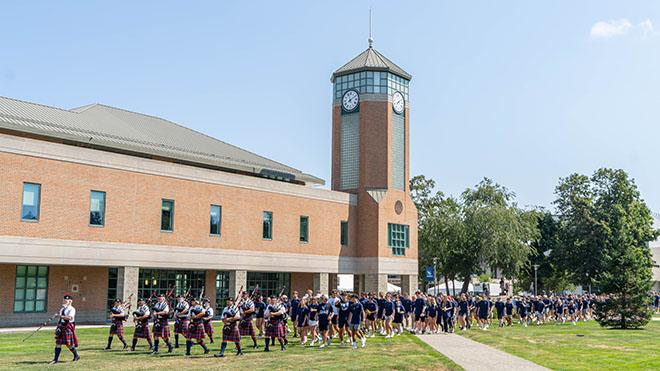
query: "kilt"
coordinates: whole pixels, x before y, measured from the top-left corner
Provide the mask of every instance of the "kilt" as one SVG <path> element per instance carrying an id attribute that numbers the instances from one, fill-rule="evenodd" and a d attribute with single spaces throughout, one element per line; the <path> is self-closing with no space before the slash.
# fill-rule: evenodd
<path id="1" fill-rule="evenodd" d="M 211 320 L 207 320 L 209 321 L 203 321 L 204 330 L 207 335 L 213 335 L 214 333 L 214 328 Z"/>
<path id="2" fill-rule="evenodd" d="M 161 326 L 158 326 L 154 325 L 153 334 L 154 338 L 155 337 L 169 338 L 171 336 L 170 334 L 170 330 L 168 320 L 168 318 L 157 319 L 159 325 Z"/>
<path id="3" fill-rule="evenodd" d="M 176 321 L 174 327 L 174 332 L 180 334 L 184 334 L 182 335 L 187 336 L 188 332 L 189 322 L 186 318 L 186 320 L 181 319 L 181 320 Z"/>
<path id="4" fill-rule="evenodd" d="M 270 319 L 266 328 L 266 337 L 277 337 L 277 338 L 285 336 L 285 330 L 283 321 L 279 319 Z"/>
<path id="5" fill-rule="evenodd" d="M 240 336 L 241 334 L 237 325 L 235 321 L 234 323 L 229 324 L 224 326 L 223 328 L 222 335 L 223 333 L 222 341 L 225 342 L 240 342 Z"/>
<path id="6" fill-rule="evenodd" d="M 254 337 L 255 335 L 256 337 L 256 331 L 253 318 L 248 319 L 240 322 L 240 326 L 239 327 L 240 331 L 240 335 L 245 335 Z"/>
<path id="7" fill-rule="evenodd" d="M 142 338 L 146 339 L 151 338 L 151 336 L 148 323 L 145 323 L 140 325 L 136 325 L 134 332 L 134 338 Z"/>
<path id="8" fill-rule="evenodd" d="M 202 322 L 202 321 L 197 322 L 196 324 L 195 321 L 194 321 L 188 325 L 188 339 L 204 339 L 206 336 L 204 330 L 204 326 Z"/>
<path id="9" fill-rule="evenodd" d="M 59 336 L 55 336 L 56 342 L 57 345 L 74 346 L 78 346 L 78 341 L 75 332 L 75 325 L 69 322 L 61 328 L 61 332 Z"/>
<path id="10" fill-rule="evenodd" d="M 112 327 L 111 325 L 109 334 L 110 336 L 115 335 L 124 335 L 124 329 L 123 322 L 124 321 L 121 320 L 117 321 L 112 321 Z"/>

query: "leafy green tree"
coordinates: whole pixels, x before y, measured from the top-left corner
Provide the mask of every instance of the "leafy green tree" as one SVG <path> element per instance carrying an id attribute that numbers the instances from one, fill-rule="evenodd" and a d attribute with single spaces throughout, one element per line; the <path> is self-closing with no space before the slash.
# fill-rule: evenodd
<path id="1" fill-rule="evenodd" d="M 560 212 L 560 221 L 562 225 L 562 240 L 561 249 L 557 253 L 564 257 L 562 261 L 571 278 L 576 282 L 584 285 L 593 282 L 604 293 L 611 294 L 611 299 L 597 304 L 596 319 L 602 326 L 621 328 L 636 328 L 646 325 L 650 319 L 651 314 L 647 306 L 647 292 L 651 289 L 652 265 L 651 254 L 647 243 L 658 238 L 659 232 L 652 228 L 652 219 L 650 211 L 644 203 L 634 182 L 623 170 L 599 169 L 590 178 L 583 175 L 573 174 L 562 180 L 556 189 L 557 198 L 555 202 Z"/>

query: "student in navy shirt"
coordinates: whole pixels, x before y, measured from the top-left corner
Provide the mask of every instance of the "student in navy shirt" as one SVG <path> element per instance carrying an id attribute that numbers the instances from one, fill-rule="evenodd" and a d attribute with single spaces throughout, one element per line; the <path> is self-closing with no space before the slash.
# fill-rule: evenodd
<path id="1" fill-rule="evenodd" d="M 409 293 L 405 293 L 404 298 L 400 301 L 403 306 L 405 310 L 404 319 L 404 323 L 403 327 L 406 329 L 411 329 L 410 316 L 412 312 L 413 303 L 408 294 Z"/>
<path id="2" fill-rule="evenodd" d="M 322 298 L 322 302 L 317 306 L 318 310 L 318 325 L 319 331 L 322 337 L 320 348 L 324 348 L 326 344 L 329 346 L 331 342 L 331 338 L 328 335 L 328 329 L 331 319 L 333 315 L 333 310 L 332 306 L 328 302 L 328 297 L 324 295 Z"/>
<path id="3" fill-rule="evenodd" d="M 299 306 L 300 300 L 298 297 L 298 292 L 294 291 L 292 295 L 292 300 L 290 301 L 289 314 L 290 317 L 292 321 L 294 329 L 294 334 L 293 336 L 294 338 L 298 336 L 297 319 L 297 314 Z"/>
<path id="4" fill-rule="evenodd" d="M 368 331 L 367 337 L 375 337 L 376 329 L 376 317 L 378 306 L 375 299 L 373 295 L 369 295 L 368 302 L 364 305 L 366 316 L 366 327 Z"/>
<path id="5" fill-rule="evenodd" d="M 462 294 L 458 302 L 458 316 L 460 329 L 463 331 L 467 331 L 467 326 L 466 321 L 467 323 L 468 309 L 469 305 L 465 296 L 465 294 Z"/>
<path id="6" fill-rule="evenodd" d="M 307 341 L 308 327 L 309 307 L 308 304 L 307 299 L 304 298 L 299 301 L 297 312 L 297 327 L 301 338 L 300 345 L 304 345 Z"/>
<path id="7" fill-rule="evenodd" d="M 380 330 L 380 334 L 385 336 L 385 331 L 383 313 L 383 308 L 385 301 L 384 293 L 380 292 L 378 297 L 376 301 L 378 306 L 378 309 L 376 317 L 376 326 L 381 329 Z"/>
<path id="8" fill-rule="evenodd" d="M 395 306 L 390 293 L 388 293 L 383 304 L 383 311 L 384 323 L 385 331 L 387 334 L 386 338 L 393 338 L 393 332 L 392 323 L 394 314 Z"/>
<path id="9" fill-rule="evenodd" d="M 361 326 L 362 320 L 365 316 L 364 313 L 364 309 L 360 303 L 359 304 L 358 296 L 354 294 L 352 297 L 352 302 L 349 307 L 349 316 L 348 320 L 350 328 L 351 338 L 353 344 L 352 348 L 357 348 L 356 337 L 361 340 L 361 347 L 365 347 L 364 346 L 366 342 L 366 338 L 360 328 Z"/>
<path id="10" fill-rule="evenodd" d="M 344 344 L 344 334 L 350 334 L 348 321 L 349 315 L 349 308 L 351 303 L 348 299 L 348 293 L 343 293 L 340 300 L 335 303 L 335 305 L 338 309 L 338 320 L 339 334 L 342 347 Z"/>
<path id="11" fill-rule="evenodd" d="M 255 316 L 256 320 L 256 325 L 259 330 L 259 337 L 263 337 L 262 336 L 264 332 L 263 325 L 264 327 L 264 313 L 266 308 L 266 304 L 264 303 L 263 298 L 261 295 L 259 295 L 255 304 L 255 308 L 256 314 Z"/>
<path id="12" fill-rule="evenodd" d="M 415 317 L 414 319 L 416 324 L 416 328 L 413 333 L 419 332 L 423 333 L 425 321 L 425 319 L 423 315 L 426 309 L 426 302 L 422 297 L 420 291 L 416 291 L 416 298 L 414 302 L 414 313 Z"/>
<path id="13" fill-rule="evenodd" d="M 499 323 L 499 327 L 503 327 L 504 326 L 503 321 L 504 315 L 504 311 L 505 303 L 501 301 L 501 297 L 498 297 L 496 302 L 495 304 L 495 308 L 497 312 L 497 316 Z"/>
<path id="14" fill-rule="evenodd" d="M 507 301 L 504 307 L 505 307 L 505 311 L 507 326 L 511 326 L 512 324 L 513 318 L 512 320 L 514 306 L 513 305 L 511 301 L 511 298 L 507 298 Z"/>
<path id="15" fill-rule="evenodd" d="M 394 308 L 394 316 L 393 325 L 394 329 L 397 334 L 396 336 L 400 336 L 402 333 L 402 326 L 406 311 L 404 306 L 402 304 L 401 300 L 397 297 Z"/>

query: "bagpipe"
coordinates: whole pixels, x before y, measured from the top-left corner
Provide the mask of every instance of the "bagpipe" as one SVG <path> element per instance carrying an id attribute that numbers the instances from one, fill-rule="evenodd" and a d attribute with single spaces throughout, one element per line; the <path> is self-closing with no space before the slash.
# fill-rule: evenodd
<path id="1" fill-rule="evenodd" d="M 51 321 L 59 314 L 59 309 L 58 312 L 55 313 L 39 327 L 34 331 L 27 336 L 27 337 L 22 340 L 22 342 L 24 342 Z M 58 325 L 58 329 L 61 331 L 60 327 Z"/>
<path id="2" fill-rule="evenodd" d="M 130 311 L 131 305 L 131 299 L 133 295 L 132 293 L 127 300 L 122 301 L 119 307 L 115 307 L 111 308 L 111 313 L 114 314 L 122 314 L 124 315 L 120 317 L 118 316 L 112 317 L 113 320 L 120 319 L 122 320 L 120 321 L 126 321 L 130 318 L 128 314 L 126 314 Z"/>
<path id="3" fill-rule="evenodd" d="M 176 308 L 178 304 L 175 297 L 173 300 L 173 306 L 171 306 L 170 314 L 170 318 L 172 318 L 175 316 Z M 190 285 L 184 296 L 184 300 L 188 300 L 191 289 L 191 287 Z M 178 316 L 177 315 L 175 320 L 177 324 L 178 323 L 181 321 L 181 317 Z"/>
<path id="4" fill-rule="evenodd" d="M 272 329 L 274 325 L 273 322 L 275 321 L 282 320 L 286 318 L 286 312 L 285 310 L 285 314 L 276 313 L 276 314 L 271 313 L 270 315 L 271 317 L 267 320 L 266 325 L 265 323 L 267 329 Z M 286 285 L 284 285 L 278 296 L 278 301 L 281 300 L 282 296 L 283 295 L 286 288 Z M 284 304 L 279 304 L 282 305 Z"/>

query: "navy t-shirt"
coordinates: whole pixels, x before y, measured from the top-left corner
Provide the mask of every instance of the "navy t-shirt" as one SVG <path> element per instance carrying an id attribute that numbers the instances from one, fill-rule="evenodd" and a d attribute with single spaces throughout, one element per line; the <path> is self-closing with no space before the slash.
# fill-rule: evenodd
<path id="1" fill-rule="evenodd" d="M 376 301 L 378 305 L 378 315 L 382 314 L 383 313 L 384 305 L 386 301 L 385 299 L 379 298 Z"/>
<path id="2" fill-rule="evenodd" d="M 312 321 L 316 321 L 317 316 L 318 312 L 319 306 L 318 304 L 315 304 L 308 306 L 309 310 L 309 320 Z"/>
<path id="3" fill-rule="evenodd" d="M 468 305 L 469 305 L 467 301 L 460 301 L 459 303 L 458 301 L 459 313 L 462 314 L 467 314 L 468 310 Z"/>
<path id="4" fill-rule="evenodd" d="M 420 316 L 422 313 L 425 305 L 425 301 L 423 298 L 419 298 L 415 300 L 414 305 L 415 311 L 415 315 Z"/>
<path id="5" fill-rule="evenodd" d="M 505 306 L 506 311 L 506 315 L 513 315 L 513 304 L 511 303 L 506 303 Z"/>
<path id="6" fill-rule="evenodd" d="M 339 319 L 342 320 L 347 320 L 349 315 L 349 308 L 351 304 L 350 302 L 346 301 L 340 301 L 342 302 L 338 302 L 339 310 Z"/>
<path id="7" fill-rule="evenodd" d="M 505 302 L 499 301 L 495 303 L 495 307 L 499 316 L 502 316 L 504 313 Z"/>
<path id="8" fill-rule="evenodd" d="M 257 302 L 256 304 L 255 302 L 256 318 L 264 318 L 264 313 L 266 306 L 264 302 Z"/>
<path id="9" fill-rule="evenodd" d="M 318 319 L 320 323 L 327 324 L 329 321 L 329 316 L 332 311 L 333 311 L 330 304 L 326 303 L 327 304 L 320 304 L 317 306 L 318 312 Z"/>
<path id="10" fill-rule="evenodd" d="M 290 315 L 293 317 L 297 316 L 298 311 L 299 307 L 300 299 L 292 299 L 290 305 L 291 305 L 290 310 Z"/>
<path id="11" fill-rule="evenodd" d="M 481 301 L 477 303 L 477 306 L 481 315 L 487 315 L 490 306 L 488 301 L 485 300 L 481 300 Z"/>
<path id="12" fill-rule="evenodd" d="M 384 312 L 386 316 L 391 316 L 394 312 L 394 308 L 395 306 L 393 302 L 391 301 L 385 301 L 384 305 L 383 303 Z"/>
<path id="13" fill-rule="evenodd" d="M 412 304 L 413 304 L 411 299 L 403 299 L 401 302 L 406 312 L 409 313 L 412 311 Z"/>
<path id="14" fill-rule="evenodd" d="M 352 315 L 351 320 L 351 324 L 360 324 L 362 320 L 362 315 L 363 307 L 359 302 L 356 304 L 352 303 L 349 307 L 349 311 Z"/>
<path id="15" fill-rule="evenodd" d="M 370 314 L 366 314 L 369 316 L 370 315 L 375 315 L 378 307 L 377 306 L 376 302 L 372 301 L 371 301 L 366 304 L 365 309 L 371 312 Z"/>
<path id="16" fill-rule="evenodd" d="M 400 322 L 403 320 L 404 312 L 405 314 L 405 309 L 403 305 L 401 304 L 395 304 L 394 309 L 395 309 L 394 318 L 395 321 Z"/>

